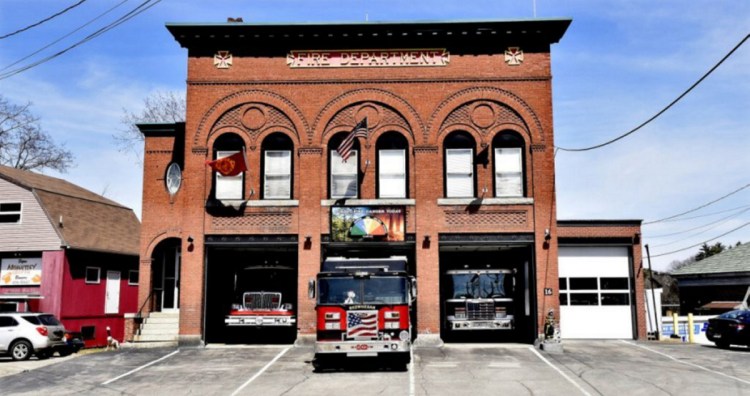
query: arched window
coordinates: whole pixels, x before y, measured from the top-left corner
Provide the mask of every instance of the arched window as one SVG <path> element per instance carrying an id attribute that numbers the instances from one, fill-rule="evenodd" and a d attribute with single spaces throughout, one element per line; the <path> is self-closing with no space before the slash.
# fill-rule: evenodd
<path id="1" fill-rule="evenodd" d="M 450 134 L 444 139 L 445 197 L 475 197 L 475 175 L 474 152 L 476 145 L 474 139 L 469 133 L 462 131 L 458 131 Z"/>
<path id="2" fill-rule="evenodd" d="M 378 155 L 377 161 L 378 177 L 377 185 L 378 191 L 378 198 L 406 198 L 408 194 L 407 187 L 407 176 L 408 172 L 407 153 L 408 143 L 405 137 L 399 133 L 395 132 L 387 132 L 380 137 L 376 143 L 376 147 Z"/>
<path id="3" fill-rule="evenodd" d="M 279 132 L 271 134 L 264 139 L 261 146 L 262 154 L 262 168 L 263 180 L 262 199 L 291 199 L 292 195 L 292 154 L 294 146 L 292 140 L 286 135 Z"/>
<path id="4" fill-rule="evenodd" d="M 348 134 L 348 132 L 343 132 L 337 134 L 330 139 L 328 144 L 330 181 L 329 188 L 329 198 L 358 198 L 359 172 L 359 158 L 358 154 L 360 149 L 359 138 L 355 138 L 348 158 L 345 162 L 337 151 L 337 148 Z"/>
<path id="5" fill-rule="evenodd" d="M 495 197 L 521 197 L 525 196 L 524 155 L 524 141 L 517 133 L 510 131 L 503 131 L 494 137 L 492 143 L 494 151 L 494 175 Z"/>
<path id="6" fill-rule="evenodd" d="M 238 174 L 234 176 L 222 176 L 219 172 L 215 172 L 215 198 L 219 200 L 240 200 L 244 199 L 244 172 Z M 233 133 L 225 133 L 216 139 L 213 146 L 214 159 L 218 159 L 231 156 L 239 152 L 243 152 L 244 146 L 244 141 L 237 135 Z"/>

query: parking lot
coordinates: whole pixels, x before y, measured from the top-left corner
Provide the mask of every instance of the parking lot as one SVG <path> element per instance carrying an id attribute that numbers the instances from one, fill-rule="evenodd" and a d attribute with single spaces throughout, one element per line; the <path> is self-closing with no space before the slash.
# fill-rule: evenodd
<path id="1" fill-rule="evenodd" d="M 310 362 L 313 356 L 312 347 L 279 346 L 135 349 L 125 349 L 43 361 L 44 367 L 32 368 L 34 361 L 24 362 L 0 361 L 0 388 L 3 394 L 140 394 L 283 395 L 460 395 L 508 395 L 695 395 L 699 394 L 750 395 L 750 349 L 721 350 L 712 346 L 628 341 L 565 341 L 563 354 L 549 354 L 524 344 L 464 344 L 415 349 L 413 362 L 406 372 L 381 368 L 371 361 L 341 369 L 315 373 Z M 26 372 L 9 370 L 6 365 L 27 364 Z"/>

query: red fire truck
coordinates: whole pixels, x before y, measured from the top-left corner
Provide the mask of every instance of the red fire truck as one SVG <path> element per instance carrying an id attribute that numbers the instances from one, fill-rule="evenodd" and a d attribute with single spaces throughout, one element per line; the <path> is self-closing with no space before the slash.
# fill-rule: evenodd
<path id="1" fill-rule="evenodd" d="M 327 258 L 323 264 L 322 270 L 317 276 L 317 285 L 311 281 L 310 288 L 310 297 L 315 297 L 317 290 L 317 336 L 313 366 L 318 369 L 332 363 L 333 359 L 349 357 L 376 357 L 390 360 L 393 364 L 405 367 L 410 361 L 411 341 L 411 309 L 416 297 L 416 280 L 407 274 L 407 261 L 405 257 L 385 258 Z"/>

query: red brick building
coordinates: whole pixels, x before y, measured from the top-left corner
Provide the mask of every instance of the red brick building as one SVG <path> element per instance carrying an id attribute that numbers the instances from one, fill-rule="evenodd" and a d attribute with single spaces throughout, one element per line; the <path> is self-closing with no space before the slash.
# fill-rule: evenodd
<path id="1" fill-rule="evenodd" d="M 170 24 L 166 26 L 181 46 L 188 49 L 187 112 L 185 124 L 140 125 L 145 138 L 140 304 L 147 311 L 178 310 L 180 342 L 226 342 L 223 320 L 244 270 L 254 266 L 277 265 L 289 269 L 279 281 L 268 280 L 293 300 L 300 336 L 315 332 L 314 301 L 307 298 L 308 280 L 314 278 L 324 258 L 406 256 L 419 283 L 415 331 L 426 340 L 437 334 L 447 339 L 451 329 L 446 325 L 449 271 L 476 265 L 500 265 L 511 270 L 515 279 L 515 328 L 491 339 L 530 342 L 538 337 L 549 309 L 559 318 L 558 225 L 556 220 L 550 48 L 566 32 L 570 19 L 513 21 L 264 25 L 234 22 L 215 24 Z M 589 228 L 566 227 L 565 238 L 588 238 L 585 245 L 629 241 L 624 252 L 628 264 L 624 295 L 617 298 L 628 306 L 632 337 L 644 337 L 640 266 L 639 221 L 626 226 L 598 224 L 590 234 Z M 248 169 L 235 176 L 221 176 L 205 162 L 244 152 Z M 354 213 L 366 220 L 364 228 L 382 224 L 388 233 L 357 238 L 338 229 Z M 365 120 L 369 134 L 354 140 L 349 160 L 343 161 L 337 149 L 348 133 Z M 377 213 L 393 213 L 387 219 Z"/>

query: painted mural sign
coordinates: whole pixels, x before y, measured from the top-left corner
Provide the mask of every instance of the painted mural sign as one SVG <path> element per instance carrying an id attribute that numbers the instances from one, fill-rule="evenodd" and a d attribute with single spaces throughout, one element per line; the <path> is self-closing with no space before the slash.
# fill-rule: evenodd
<path id="1" fill-rule="evenodd" d="M 352 206 L 350 207 L 331 207 L 331 241 L 336 242 L 363 241 L 385 241 L 392 242 L 405 240 L 405 206 Z"/>
<path id="2" fill-rule="evenodd" d="M 433 48 L 431 49 L 405 49 L 343 50 L 292 50 L 287 55 L 287 65 L 291 68 L 354 67 L 424 67 L 447 66 L 450 61 L 450 54 L 445 48 Z"/>
<path id="3" fill-rule="evenodd" d="M 7 258 L 1 260 L 0 269 L 0 286 L 11 286 L 40 285 L 42 277 L 42 258 Z"/>

